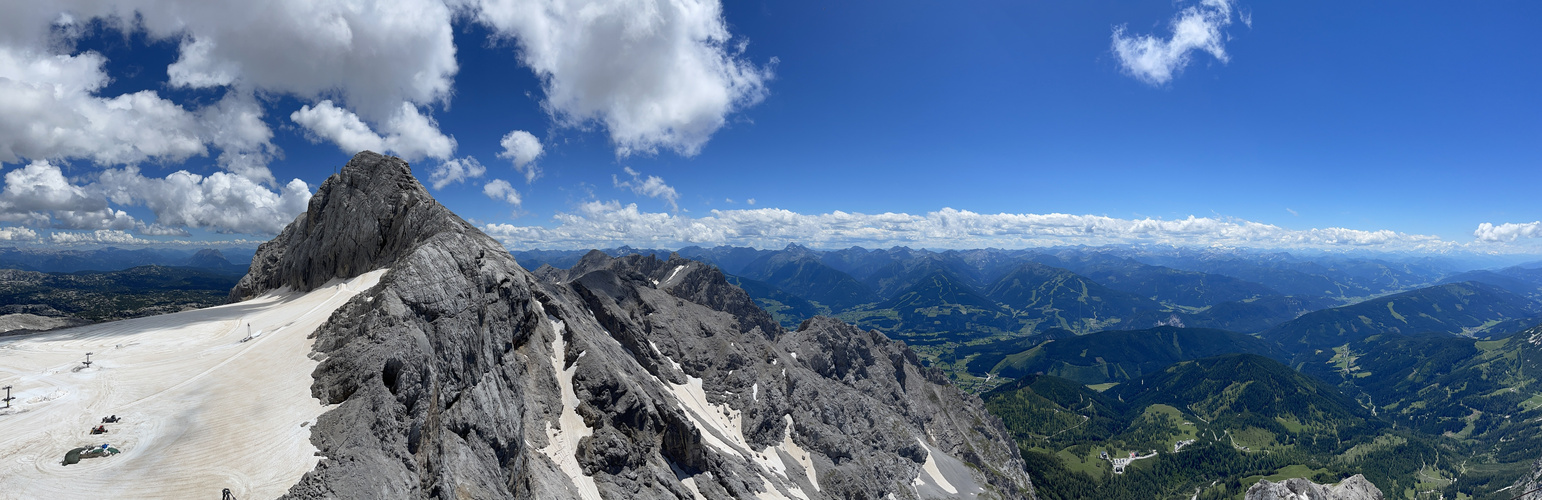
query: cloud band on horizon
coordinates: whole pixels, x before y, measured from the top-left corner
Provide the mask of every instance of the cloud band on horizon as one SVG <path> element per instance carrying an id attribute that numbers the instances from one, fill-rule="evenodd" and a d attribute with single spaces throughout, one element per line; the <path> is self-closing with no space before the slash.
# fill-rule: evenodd
<path id="1" fill-rule="evenodd" d="M 593 201 L 580 205 L 576 212 L 556 214 L 553 227 L 487 223 L 480 228 L 512 249 L 601 248 L 622 245 L 668 247 L 734 245 L 776 249 L 789 243 L 826 248 L 908 246 L 931 248 L 1014 248 L 1071 245 L 1154 244 L 1194 247 L 1235 247 L 1265 249 L 1356 249 L 1378 251 L 1439 253 L 1474 248 L 1434 236 L 1383 230 L 1372 231 L 1341 228 L 1292 229 L 1240 219 L 1190 216 L 1184 219 L 1123 219 L 1099 215 L 979 213 L 949 207 L 921 215 L 901 213 L 868 214 L 837 211 L 820 214 L 802 214 L 782 209 L 713 210 L 709 216 L 697 217 L 639 211 L 637 204 Z"/>

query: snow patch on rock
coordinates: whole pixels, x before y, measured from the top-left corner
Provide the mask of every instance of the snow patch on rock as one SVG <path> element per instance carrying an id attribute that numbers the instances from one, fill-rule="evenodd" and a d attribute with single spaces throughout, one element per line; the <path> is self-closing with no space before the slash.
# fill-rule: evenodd
<path id="1" fill-rule="evenodd" d="M 587 426 L 582 417 L 575 411 L 580 402 L 573 387 L 573 376 L 577 368 L 576 359 L 572 367 L 563 368 L 566 352 L 565 323 L 547 314 L 542 303 L 536 300 L 537 310 L 546 317 L 553 331 L 553 339 L 551 343 L 551 365 L 561 388 L 562 410 L 558 420 L 559 428 L 553 429 L 550 421 L 545 421 L 545 429 L 548 445 L 539 451 L 555 462 L 564 473 L 574 481 L 582 498 L 586 500 L 601 500 L 594 478 L 584 474 L 576 455 L 578 444 L 583 438 L 593 434 L 593 429 Z"/>
<path id="2" fill-rule="evenodd" d="M 929 452 L 921 470 L 912 482 L 912 486 L 921 486 L 929 483 L 946 492 L 951 495 L 957 495 L 959 490 L 950 483 L 940 470 L 937 464 L 936 456 L 938 452 L 933 448 L 928 445 L 921 439 L 917 438 L 917 442 Z"/>

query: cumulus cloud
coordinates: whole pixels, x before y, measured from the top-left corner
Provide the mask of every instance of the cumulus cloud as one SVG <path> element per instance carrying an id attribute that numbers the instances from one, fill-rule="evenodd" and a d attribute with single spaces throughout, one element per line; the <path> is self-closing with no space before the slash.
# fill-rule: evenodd
<path id="1" fill-rule="evenodd" d="M 527 184 L 532 183 L 540 174 L 540 169 L 534 163 L 544 152 L 544 148 L 538 139 L 528 132 L 521 130 L 514 130 L 502 137 L 500 144 L 503 149 L 497 157 L 509 160 L 517 170 L 525 175 Z"/>
<path id="2" fill-rule="evenodd" d="M 317 119 L 334 117 L 333 127 L 311 132 L 350 143 L 377 139 L 370 147 L 408 157 L 451 158 L 456 145 L 423 110 L 448 102 L 456 70 L 451 8 L 439 0 L 368 1 L 292 0 L 261 2 L 162 0 L 65 0 L 54 2 L 9 2 L 0 7 L 0 163 L 28 163 L 7 180 L 0 220 L 37 227 L 129 231 L 145 235 L 187 235 L 186 227 L 270 235 L 305 207 L 309 186 L 300 181 L 278 182 L 266 166 L 278 153 L 263 105 L 255 95 L 288 95 L 318 103 L 307 111 Z M 76 42 L 94 26 L 178 44 L 177 60 L 165 68 L 169 87 L 216 89 L 220 100 L 176 102 L 150 90 L 114 95 L 103 93 L 111 79 L 101 53 L 76 51 Z M 143 177 L 133 166 L 148 161 L 174 163 L 213 154 L 224 172 L 200 176 L 182 170 L 160 179 Z M 64 179 L 54 165 L 72 158 L 122 168 Z M 114 205 L 148 206 L 158 216 L 155 222 L 138 221 Z M 347 129 L 350 116 L 359 126 Z"/>
<path id="3" fill-rule="evenodd" d="M 38 161 L 6 173 L 4 190 L 0 190 L 0 220 L 32 226 L 77 229 L 130 229 L 144 225 L 123 211 L 112 209 L 101 194 L 73 184 L 65 178 L 60 168 L 46 161 Z"/>
<path id="4" fill-rule="evenodd" d="M 666 184 L 662 178 L 650 175 L 645 178 L 637 171 L 629 167 L 624 167 L 624 171 L 630 176 L 630 180 L 623 181 L 617 176 L 613 175 L 613 182 L 616 187 L 630 190 L 639 195 L 660 199 L 665 201 L 674 211 L 678 211 L 678 193 L 674 188 Z M 753 199 L 749 202 L 753 205 Z"/>
<path id="5" fill-rule="evenodd" d="M 490 198 L 506 202 L 512 205 L 519 206 L 522 202 L 521 198 L 518 192 L 514 189 L 510 183 L 502 179 L 495 179 L 484 185 L 483 193 Z"/>
<path id="6" fill-rule="evenodd" d="M 311 100 L 334 95 L 371 120 L 387 120 L 401 102 L 427 104 L 448 99 L 458 67 L 455 57 L 451 10 L 442 0 L 278 0 L 259 2 L 188 0 L 61 0 L 46 2 L 8 2 L 0 19 L 0 43 L 12 46 L 26 44 L 42 47 L 55 32 L 79 32 L 82 26 L 96 19 L 122 30 L 137 30 L 156 40 L 175 40 L 178 44 L 178 59 L 166 68 L 170 85 L 197 88 L 232 86 L 293 95 Z"/>
<path id="7" fill-rule="evenodd" d="M 1481 223 L 1474 233 L 1476 239 L 1483 242 L 1492 243 L 1512 242 L 1520 238 L 1542 238 L 1542 220 L 1528 223 L 1504 223 L 1497 225 L 1490 223 Z"/>
<path id="8" fill-rule="evenodd" d="M 161 179 L 143 176 L 137 167 L 105 170 L 95 175 L 95 182 L 79 184 L 65 177 L 59 167 L 46 161 L 38 161 L 6 172 L 4 189 L 0 191 L 0 220 L 28 226 L 73 229 L 134 231 L 144 235 L 185 236 L 189 234 L 183 227 L 201 228 L 224 233 L 275 234 L 306 208 L 311 189 L 305 182 L 295 179 L 275 192 L 250 177 L 227 172 L 216 172 L 206 176 L 180 170 Z M 156 215 L 154 224 L 138 220 L 113 206 L 146 206 Z"/>
<path id="9" fill-rule="evenodd" d="M 38 236 L 37 232 L 29 228 L 23 227 L 0 227 L 0 241 L 13 242 L 28 242 L 37 240 Z"/>
<path id="10" fill-rule="evenodd" d="M 60 168 L 46 161 L 36 161 L 24 167 L 11 170 L 5 174 L 5 187 L 0 193 L 0 209 L 8 213 L 61 210 L 71 210 L 83 208 L 107 208 L 106 201 L 87 194 L 84 189 L 70 183 L 64 176 Z M 99 207 L 89 207 L 92 203 L 99 204 Z"/>
<path id="11" fill-rule="evenodd" d="M 1138 79 L 1152 85 L 1162 85 L 1171 81 L 1190 61 L 1192 51 L 1204 51 L 1223 63 L 1229 60 L 1224 45 L 1226 37 L 1221 30 L 1232 23 L 1232 0 L 1201 0 L 1200 4 L 1183 8 L 1170 23 L 1172 34 L 1170 38 L 1164 39 L 1151 35 L 1127 35 L 1125 26 L 1115 27 L 1112 36 L 1112 49 L 1124 70 Z M 1250 15 L 1247 23 L 1251 25 Z"/>
<path id="12" fill-rule="evenodd" d="M 306 209 L 311 193 L 309 186 L 299 179 L 292 180 L 277 192 L 270 190 L 246 177 L 225 172 L 216 172 L 206 176 L 180 170 L 162 179 L 142 176 L 136 166 L 104 171 L 97 186 L 112 203 L 128 206 L 143 205 L 155 213 L 157 224 L 201 228 L 224 233 L 275 234 Z"/>
<path id="13" fill-rule="evenodd" d="M 1036 247 L 1062 245 L 1155 244 L 1285 249 L 1307 248 L 1326 249 L 1362 248 L 1389 251 L 1446 251 L 1456 246 L 1435 236 L 1402 233 L 1387 230 L 1371 231 L 1336 228 L 1297 230 L 1237 219 L 1189 217 L 1185 219 L 1124 219 L 1091 215 L 1047 214 L 984 214 L 947 208 L 922 215 L 899 213 L 865 214 L 839 211 L 821 214 L 802 214 L 780 209 L 713 210 L 710 216 L 697 218 L 640 211 L 635 204 L 593 201 L 582 205 L 574 213 L 558 213 L 553 227 L 486 224 L 482 229 L 511 248 L 599 248 L 623 244 L 668 247 L 725 244 L 777 249 L 791 242 L 824 248 L 905 245 L 932 248 Z"/>
<path id="14" fill-rule="evenodd" d="M 354 113 L 336 106 L 329 100 L 324 100 L 314 106 L 304 106 L 290 115 L 290 119 L 320 138 L 333 142 L 345 153 L 352 154 L 363 150 L 384 151 L 384 138 L 377 134 Z"/>
<path id="15" fill-rule="evenodd" d="M 696 154 L 732 113 L 763 101 L 776 59 L 761 67 L 742 57 L 746 44 L 732 40 L 718 0 L 602 0 L 578 3 L 561 0 L 459 0 L 476 19 L 517 43 L 520 60 L 542 80 L 545 108 L 559 123 L 580 128 L 594 122 L 604 125 L 620 156 L 668 149 L 689 157 Z"/>
<path id="16" fill-rule="evenodd" d="M 277 181 L 266 166 L 278 149 L 271 142 L 273 133 L 264 120 L 264 111 L 251 93 L 244 91 L 231 91 L 217 104 L 200 109 L 198 114 L 203 127 L 204 140 L 221 150 L 218 161 L 223 168 L 233 173 L 247 177 L 265 184 L 273 184 Z"/>
<path id="17" fill-rule="evenodd" d="M 230 109 L 208 114 L 188 110 L 149 91 L 113 96 L 96 96 L 109 78 L 102 69 L 103 56 L 92 52 L 73 54 L 73 41 L 93 22 L 125 32 L 141 32 L 153 40 L 175 40 L 179 47 L 177 60 L 166 68 L 169 86 L 195 88 L 229 88 L 241 95 L 252 91 L 293 95 L 308 101 L 334 96 L 373 123 L 394 124 L 398 135 L 437 140 L 434 133 L 408 131 L 434 122 L 401 112 L 402 104 L 425 105 L 448 101 L 456 71 L 451 9 L 441 0 L 361 1 L 333 0 L 283 0 L 260 2 L 163 0 L 64 0 L 52 2 L 11 2 L 0 8 L 0 162 L 14 162 L 21 158 L 86 158 L 102 164 L 130 164 L 154 158 L 173 162 L 207 153 L 208 144 L 225 150 L 220 160 L 236 173 L 264 163 L 263 148 L 250 143 L 253 136 L 265 147 L 270 135 L 259 121 L 245 121 L 244 145 L 224 141 L 232 124 L 214 119 L 230 116 Z M 419 146 L 430 157 L 443 143 Z M 402 153 L 411 154 L 412 147 L 404 143 Z"/>
<path id="18" fill-rule="evenodd" d="M 84 158 L 103 164 L 136 163 L 152 158 L 176 161 L 207 153 L 198 116 L 148 90 L 111 97 L 99 97 L 94 94 L 110 80 L 103 69 L 106 59 L 99 54 L 57 55 L 32 47 L 0 46 L 0 163 L 16 163 L 23 159 Z"/>
<path id="19" fill-rule="evenodd" d="M 165 226 L 158 224 L 152 224 L 138 228 L 137 231 L 139 234 L 153 236 L 167 236 L 186 237 L 192 234 L 183 228 Z"/>
<path id="20" fill-rule="evenodd" d="M 381 125 L 388 135 L 379 135 L 355 113 L 337 106 L 330 100 L 324 100 L 314 106 L 307 105 L 290 114 L 290 118 L 318 138 L 333 142 L 345 153 L 351 155 L 364 150 L 393 153 L 409 161 L 427 157 L 445 159 L 453 155 L 456 145 L 455 140 L 439 131 L 436 123 L 430 118 L 421 114 L 416 107 L 409 103 L 402 103 L 397 113 Z"/>
<path id="21" fill-rule="evenodd" d="M 447 160 L 439 165 L 430 175 L 431 185 L 437 190 L 442 189 L 450 184 L 460 182 L 472 178 L 478 178 L 485 174 L 486 168 L 477 160 L 473 157 L 468 156 L 463 158 Z"/>
<path id="22" fill-rule="evenodd" d="M 48 239 L 50 243 L 57 245 L 148 245 L 157 243 L 156 241 L 139 238 L 123 231 L 103 229 L 89 232 L 71 232 L 57 231 L 51 234 Z"/>
<path id="23" fill-rule="evenodd" d="M 64 246 L 99 246 L 103 245 L 120 246 L 193 247 L 251 247 L 263 243 L 263 241 L 240 239 L 219 240 L 159 239 L 141 238 L 125 231 L 112 230 L 81 231 L 55 231 L 45 238 L 37 238 L 51 245 Z M 0 234 L 5 230 L 0 227 Z"/>

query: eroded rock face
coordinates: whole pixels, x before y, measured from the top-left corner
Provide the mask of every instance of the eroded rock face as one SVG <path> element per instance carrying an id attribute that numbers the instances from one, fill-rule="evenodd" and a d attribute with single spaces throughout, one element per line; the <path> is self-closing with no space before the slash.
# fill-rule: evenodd
<path id="1" fill-rule="evenodd" d="M 1263 480 L 1248 489 L 1245 496 L 1246 500 L 1383 500 L 1382 492 L 1362 475 L 1356 474 L 1334 485 L 1320 485 L 1303 478 L 1293 478 L 1279 483 Z"/>
<path id="2" fill-rule="evenodd" d="M 290 490 L 288 498 L 554 498 L 932 498 L 980 493 L 983 498 L 1032 498 L 1034 493 L 1015 445 L 979 400 L 948 385 L 901 344 L 832 319 L 813 319 L 792 333 L 785 331 L 710 265 L 674 258 L 588 256 L 571 270 L 524 271 L 501 246 L 433 201 L 398 159 L 363 152 L 320 189 L 307 212 L 259 252 L 233 299 L 284 286 L 305 290 L 331 279 L 389 267 L 379 285 L 342 307 L 316 333 L 313 395 L 332 405 L 310 432 L 325 459 Z"/>
<path id="3" fill-rule="evenodd" d="M 340 172 L 324 181 L 309 201 L 307 212 L 299 216 L 274 239 L 259 246 L 248 273 L 231 292 L 230 301 L 244 300 L 270 290 L 286 286 L 299 291 L 309 291 L 335 277 L 353 277 L 368 271 L 385 267 L 405 256 L 410 248 L 441 232 L 471 233 L 477 231 L 433 199 L 412 174 L 408 165 L 400 159 L 366 151 L 353 157 Z"/>
<path id="4" fill-rule="evenodd" d="M 1542 460 L 1538 460 L 1533 466 L 1532 470 L 1526 475 L 1520 478 L 1510 489 L 1513 495 L 1518 495 L 1516 500 L 1542 500 Z M 1542 326 L 1533 330 L 1539 333 L 1533 333 L 1533 338 L 1537 338 L 1537 335 L 1542 334 Z"/>

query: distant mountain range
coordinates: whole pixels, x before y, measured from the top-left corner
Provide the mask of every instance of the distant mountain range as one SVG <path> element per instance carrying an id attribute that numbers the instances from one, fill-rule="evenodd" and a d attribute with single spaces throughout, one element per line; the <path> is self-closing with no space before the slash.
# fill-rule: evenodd
<path id="1" fill-rule="evenodd" d="M 681 256 L 717 265 L 727 274 L 768 284 L 751 291 L 753 298 L 774 309 L 787 304 L 786 296 L 796 296 L 815 307 L 790 307 L 788 311 L 821 311 L 896 335 L 918 334 L 912 340 L 1027 334 L 1055 327 L 1087 334 L 1104 329 L 1142 328 L 1172 323 L 1258 333 L 1307 312 L 1433 284 L 1452 273 L 1450 268 L 1428 263 L 1401 263 L 1370 259 L 1333 257 L 1309 259 L 1280 254 L 1197 253 L 1178 249 L 1165 253 L 1116 248 L 930 251 L 900 247 L 873 250 L 856 247 L 826 252 L 792 244 L 778 251 L 736 247 L 689 247 L 678 250 Z M 560 268 L 571 266 L 582 251 L 526 251 L 513 254 L 529 270 L 548 264 Z M 667 258 L 672 251 L 623 247 L 605 251 L 612 256 L 639 254 Z M 804 320 L 788 313 L 786 324 Z"/>
<path id="2" fill-rule="evenodd" d="M 0 247 L 0 269 L 13 269 L 42 272 L 116 271 L 146 265 L 185 267 L 212 268 L 225 272 L 244 273 L 256 249 L 250 248 L 202 249 L 198 250 L 184 249 L 154 248 L 125 249 L 110 247 L 87 250 L 55 249 L 35 247 Z"/>
<path id="3" fill-rule="evenodd" d="M 1263 332 L 1260 337 L 1277 342 L 1292 352 L 1306 352 L 1328 349 L 1381 333 L 1413 334 L 1435 332 L 1487 338 L 1512 333 L 1527 326 L 1525 321 L 1542 313 L 1542 304 L 1495 286 L 1476 282 L 1462 282 L 1434 286 L 1364 301 L 1347 306 L 1312 312 Z"/>
<path id="4" fill-rule="evenodd" d="M 1531 461 L 1542 447 L 1542 434 L 1535 419 L 1520 415 L 1537 415 L 1542 403 L 1542 325 L 1497 340 L 1487 341 L 1434 334 L 1408 336 L 1392 333 L 1369 336 L 1330 351 L 1303 358 L 1299 363 L 1301 371 L 1337 385 L 1383 417 L 1430 435 L 1442 435 L 1466 443 L 1489 443 L 1495 459 L 1505 462 Z"/>
<path id="5" fill-rule="evenodd" d="M 1006 377 L 1015 378 L 1036 374 L 1048 374 L 1070 379 L 1083 384 L 1099 384 L 1132 380 L 1161 370 L 1178 362 L 1231 353 L 1247 353 L 1265 356 L 1280 361 L 1289 360 L 1289 355 L 1270 342 L 1252 336 L 1219 330 L 1169 327 L 1158 327 L 1146 330 L 1110 331 L 1045 342 L 1025 351 L 1010 354 L 984 353 L 969 368 Z M 1001 360 L 987 367 L 988 362 L 995 359 Z"/>
<path id="6" fill-rule="evenodd" d="M 1385 259 L 1328 255 L 1304 256 L 1211 249 L 1097 248 L 937 251 L 904 248 L 819 251 L 793 245 L 777 251 L 727 247 L 681 249 L 678 254 L 717 265 L 785 326 L 826 313 L 902 340 L 964 387 L 982 391 L 988 409 L 1007 423 L 1044 498 L 1236 498 L 1263 477 L 1307 477 L 1324 484 L 1360 473 L 1392 497 L 1426 496 L 1499 498 L 1542 452 L 1541 333 L 1526 329 L 1542 323 L 1542 272 L 1536 265 L 1474 270 L 1433 258 Z M 527 268 L 570 259 L 571 253 L 514 253 Z M 1111 457 L 1152 452 L 1154 461 L 1137 460 L 1121 475 L 1109 476 Z M 668 255 L 668 251 L 621 248 L 606 253 Z"/>
<path id="7" fill-rule="evenodd" d="M 1173 326 L 1255 334 L 1295 355 L 1334 347 L 1382 332 L 1438 332 L 1487 338 L 1503 336 L 1532 325 L 1542 312 L 1535 300 L 1542 284 L 1542 270 L 1522 265 L 1490 271 L 1465 271 L 1448 262 L 1425 258 L 1397 260 L 1325 255 L 1305 257 L 1282 253 L 1136 248 L 1065 248 L 1010 250 L 990 249 L 937 251 L 906 248 L 822 250 L 790 245 L 777 251 L 725 246 L 682 248 L 677 254 L 718 266 L 782 325 L 791 328 L 816 315 L 830 315 L 908 342 L 927 359 L 957 377 L 1026 375 L 1053 368 L 996 364 L 1011 356 L 1015 361 L 1056 332 L 1084 335 L 1097 332 Z M 580 252 L 514 252 L 517 261 L 527 268 L 572 266 Z M 674 251 L 623 247 L 604 251 L 611 256 L 650 255 L 667 259 Z M 1228 340 L 1224 352 L 1251 352 L 1273 357 L 1256 346 L 1243 349 Z"/>
<path id="8" fill-rule="evenodd" d="M 221 304 L 229 290 L 240 278 L 241 274 L 212 268 L 178 267 L 147 265 L 112 272 L 86 271 L 70 273 L 47 273 L 0 268 L 0 317 L 15 320 L 37 316 L 70 320 L 56 325 L 123 319 L 160 314 Z"/>
<path id="9" fill-rule="evenodd" d="M 1040 495 L 1045 498 L 1238 498 L 1256 479 L 1284 470 L 1312 477 L 1312 469 L 1322 470 L 1320 480 L 1331 482 L 1348 473 L 1364 473 L 1384 489 L 1405 482 L 1414 471 L 1391 467 L 1364 467 L 1339 457 L 1351 453 L 1386 453 L 1407 450 L 1409 446 L 1376 441 L 1391 427 L 1335 388 L 1270 358 L 1248 354 L 1228 354 L 1182 361 L 1131 380 L 1100 393 L 1076 381 L 1049 375 L 1029 375 L 982 395 L 988 409 L 1001 419 L 1023 450 Z M 1142 457 L 1126 464 L 1119 475 L 1107 475 L 1110 459 L 1129 459 L 1133 455 Z"/>
<path id="10" fill-rule="evenodd" d="M 1542 269 L 1519 266 L 1514 266 L 1496 270 L 1477 270 L 1469 271 L 1443 278 L 1440 283 L 1455 283 L 1469 281 L 1479 282 L 1499 287 L 1511 292 L 1536 300 L 1542 300 Z"/>

